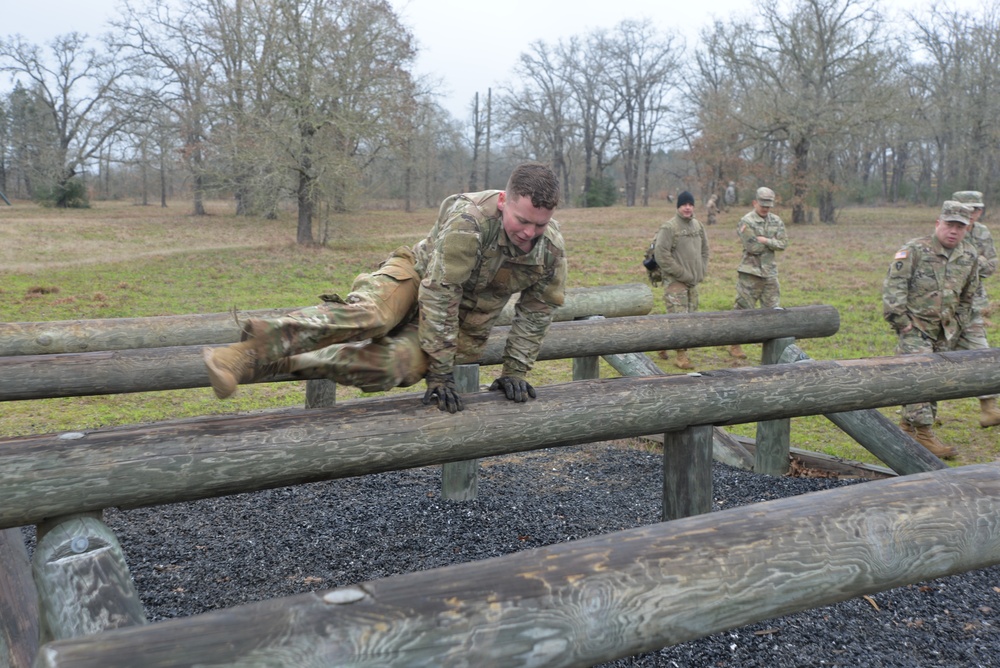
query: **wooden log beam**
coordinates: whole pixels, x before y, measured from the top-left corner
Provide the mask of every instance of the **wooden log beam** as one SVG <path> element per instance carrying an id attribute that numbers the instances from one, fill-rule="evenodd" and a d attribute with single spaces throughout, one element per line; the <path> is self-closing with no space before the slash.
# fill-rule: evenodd
<path id="1" fill-rule="evenodd" d="M 51 354 L 197 345 L 227 344 L 239 341 L 241 333 L 239 322 L 251 318 L 273 318 L 292 312 L 293 308 L 219 313 L 133 318 L 38 322 L 0 323 L 0 356 Z M 564 306 L 555 311 L 555 321 L 571 320 L 582 315 L 603 315 L 610 317 L 646 315 L 652 310 L 654 302 L 650 287 L 643 283 L 568 289 Z M 515 296 L 500 315 L 497 325 L 509 325 L 512 321 Z"/>
<path id="2" fill-rule="evenodd" d="M 0 532 L 0 668 L 31 668 L 39 647 L 38 600 L 28 555 L 20 528 L 8 528 Z"/>
<path id="3" fill-rule="evenodd" d="M 771 501 L 512 554 L 503 557 L 381 579 L 326 592 L 309 593 L 43 646 L 38 667 L 115 668 L 140 664 L 147 668 L 196 665 L 247 666 L 431 667 L 481 665 L 566 667 L 592 665 L 685 642 L 729 629 L 868 594 L 1000 563 L 1000 466 L 989 464 L 926 473 Z"/>
<path id="4" fill-rule="evenodd" d="M 611 318 L 602 320 L 570 321 L 553 323 L 540 351 L 539 359 L 543 360 L 655 350 L 663 348 L 722 345 L 764 341 L 780 331 L 800 339 L 830 336 L 839 329 L 839 313 L 831 306 L 808 306 L 781 310 L 751 310 Z M 202 345 L 99 352 L 0 357 L 0 401 L 20 400 L 166 390 L 209 386 L 201 354 Z M 482 358 L 468 361 L 489 364 L 500 364 L 509 327 L 497 327 L 491 334 Z M 285 375 L 268 380 L 292 380 L 297 377 Z"/>
<path id="5" fill-rule="evenodd" d="M 817 361 L 722 370 L 677 376 L 591 380 L 539 388 L 538 398 L 519 405 L 493 393 L 468 395 L 464 411 L 452 415 L 421 404 L 418 394 L 392 395 L 377 399 L 346 402 L 333 409 L 284 409 L 267 413 L 203 417 L 97 431 L 67 439 L 68 434 L 0 439 L 0 528 L 35 524 L 44 518 L 115 506 L 130 507 L 159 504 L 525 451 L 675 431 L 698 425 L 722 425 L 924 401 L 954 399 L 1000 392 L 1000 348 L 932 354 L 836 361 Z"/>
<path id="6" fill-rule="evenodd" d="M 824 415 L 828 419 L 895 472 L 901 475 L 944 469 L 949 466 L 930 452 L 888 418 L 873 408 L 837 413 L 828 413 Z M 803 362 L 811 359 L 803 350 L 793 343 L 784 349 L 779 361 L 783 363 Z"/>
<path id="7" fill-rule="evenodd" d="M 39 540 L 31 563 L 39 598 L 40 628 L 41 642 L 82 636 L 122 627 L 146 624 L 146 618 L 121 547 L 113 532 L 96 513 L 56 518 L 39 526 Z"/>

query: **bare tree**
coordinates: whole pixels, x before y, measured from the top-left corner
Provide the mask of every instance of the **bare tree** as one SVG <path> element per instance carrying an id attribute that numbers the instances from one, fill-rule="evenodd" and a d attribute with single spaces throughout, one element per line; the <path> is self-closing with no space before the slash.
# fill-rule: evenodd
<path id="1" fill-rule="evenodd" d="M 26 42 L 19 34 L 0 42 L 0 70 L 11 75 L 47 114 L 54 144 L 37 155 L 46 157 L 44 164 L 33 164 L 34 177 L 43 179 L 51 190 L 50 200 L 59 206 L 70 204 L 71 183 L 89 161 L 97 157 L 105 145 L 131 118 L 129 106 L 124 103 L 120 85 L 130 73 L 128 61 L 121 57 L 121 48 L 107 41 L 101 50 L 88 46 L 88 36 L 76 32 L 54 38 L 46 55 L 39 46 Z"/>

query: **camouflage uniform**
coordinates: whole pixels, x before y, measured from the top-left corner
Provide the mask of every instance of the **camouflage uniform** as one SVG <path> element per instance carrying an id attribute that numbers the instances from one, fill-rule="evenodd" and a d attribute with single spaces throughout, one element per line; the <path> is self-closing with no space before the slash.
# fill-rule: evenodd
<path id="1" fill-rule="evenodd" d="M 429 234 L 412 249 L 398 248 L 376 272 L 358 276 L 345 300 L 335 295 L 324 297 L 324 304 L 269 321 L 256 321 L 254 337 L 264 342 L 270 359 L 291 355 L 291 372 L 305 378 L 328 378 L 371 392 L 417 383 L 427 372 L 451 374 L 454 364 L 475 362 L 481 355 L 493 324 L 512 294 L 520 292 L 503 357 L 503 374 L 523 378 L 533 364 L 550 323 L 553 308 L 563 304 L 566 275 L 564 244 L 556 222 L 552 220 L 529 254 L 522 252 L 507 238 L 497 206 L 498 190 L 450 196 L 442 203 L 438 219 Z"/>
<path id="2" fill-rule="evenodd" d="M 966 347 L 961 342 L 961 332 L 970 323 L 974 296 L 979 285 L 977 253 L 975 247 L 965 240 L 949 252 L 941 244 L 935 235 L 910 240 L 895 256 L 883 284 L 883 315 L 897 333 L 910 324 L 914 325 L 908 332 L 899 334 L 896 355 L 946 351 Z M 915 426 L 932 425 L 936 419 L 937 402 L 903 405 L 902 414 L 904 421 Z"/>
<path id="3" fill-rule="evenodd" d="M 989 308 L 989 300 L 985 289 L 984 280 L 995 273 L 998 267 L 998 257 L 990 231 L 986 226 L 978 222 L 974 222 L 965 239 L 976 248 L 978 253 L 978 267 L 979 287 L 974 297 L 971 323 L 961 332 L 961 341 L 959 347 L 963 349 L 989 349 L 984 312 Z M 953 200 L 975 207 L 983 207 L 982 194 L 977 191 L 960 191 L 953 194 Z M 995 398 L 999 395 L 981 395 L 979 399 Z"/>
<path id="4" fill-rule="evenodd" d="M 717 194 L 712 194 L 707 203 L 707 225 L 713 225 L 717 223 L 717 216 L 719 211 Z"/>
<path id="5" fill-rule="evenodd" d="M 779 306 L 780 298 L 780 290 L 775 252 L 784 250 L 788 243 L 784 225 L 779 216 L 769 212 L 766 217 L 762 217 L 753 210 L 746 214 L 740 221 L 738 227 L 738 235 L 743 246 L 743 254 L 741 262 L 737 269 L 738 277 L 734 309 L 754 309 L 759 300 L 761 308 L 774 308 Z M 762 243 L 757 240 L 758 235 L 769 239 L 768 243 Z"/>
<path id="6" fill-rule="evenodd" d="M 685 219 L 678 213 L 659 228 L 655 240 L 654 254 L 662 275 L 664 284 L 664 299 L 667 313 L 684 313 L 698 311 L 698 291 L 697 286 L 705 277 L 708 263 L 709 249 L 706 232 L 701 223 L 695 218 Z"/>

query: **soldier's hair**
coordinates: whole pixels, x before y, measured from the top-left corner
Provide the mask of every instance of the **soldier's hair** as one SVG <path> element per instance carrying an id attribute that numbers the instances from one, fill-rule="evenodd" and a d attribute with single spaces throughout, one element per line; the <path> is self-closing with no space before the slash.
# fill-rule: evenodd
<path id="1" fill-rule="evenodd" d="M 537 208 L 548 209 L 555 209 L 559 203 L 560 195 L 560 188 L 558 179 L 554 172 L 546 165 L 534 161 L 517 166 L 511 174 L 505 189 L 508 197 L 517 198 L 522 197 L 530 197 L 532 205 Z"/>

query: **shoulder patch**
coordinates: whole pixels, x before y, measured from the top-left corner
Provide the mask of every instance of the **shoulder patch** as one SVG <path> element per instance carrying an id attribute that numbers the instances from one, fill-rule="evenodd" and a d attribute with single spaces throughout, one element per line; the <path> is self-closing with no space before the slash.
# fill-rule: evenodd
<path id="1" fill-rule="evenodd" d="M 746 229 L 746 223 L 742 223 L 739 228 L 738 232 L 741 233 Z"/>
<path id="2" fill-rule="evenodd" d="M 897 260 L 906 259 L 909 255 L 909 251 L 906 249 L 902 249 L 896 253 L 894 259 Z"/>

